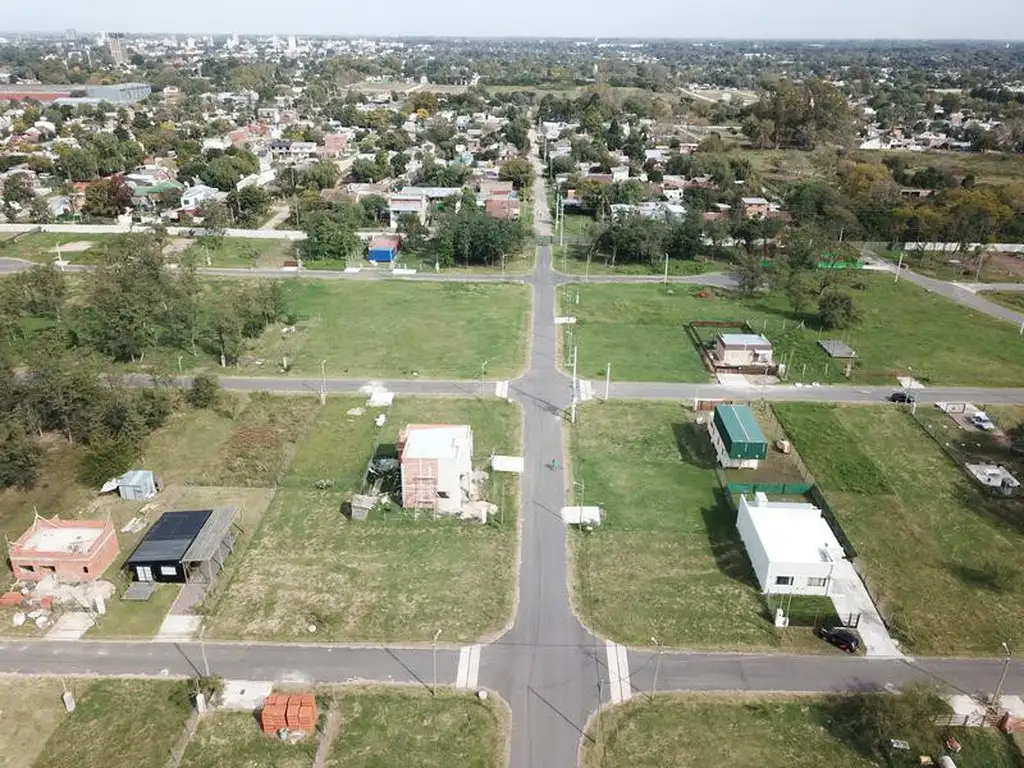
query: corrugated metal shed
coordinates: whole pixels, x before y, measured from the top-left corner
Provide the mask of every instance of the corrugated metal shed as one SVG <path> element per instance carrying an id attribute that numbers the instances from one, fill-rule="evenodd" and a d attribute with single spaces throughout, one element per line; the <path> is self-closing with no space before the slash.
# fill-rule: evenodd
<path id="1" fill-rule="evenodd" d="M 767 454 L 767 441 L 760 428 L 752 411 L 746 405 L 718 405 L 713 413 L 715 425 L 725 445 L 730 458 L 739 459 L 764 459 Z"/>

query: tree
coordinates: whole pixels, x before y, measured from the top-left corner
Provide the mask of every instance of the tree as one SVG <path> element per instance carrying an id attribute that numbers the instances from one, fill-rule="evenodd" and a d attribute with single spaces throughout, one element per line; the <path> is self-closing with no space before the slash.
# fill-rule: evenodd
<path id="1" fill-rule="evenodd" d="M 90 444 L 86 449 L 79 462 L 78 478 L 81 483 L 94 487 L 100 486 L 110 478 L 120 476 L 129 470 L 141 452 L 141 444 L 127 437 L 103 437 Z"/>
<path id="2" fill-rule="evenodd" d="M 94 152 L 90 150 L 74 148 L 62 148 L 59 152 L 58 171 L 64 178 L 70 181 L 90 181 L 98 175 L 98 160 Z"/>
<path id="3" fill-rule="evenodd" d="M 13 173 L 4 180 L 3 187 L 3 200 L 7 203 L 16 203 L 21 206 L 35 198 L 35 194 L 32 188 L 28 175 L 24 173 Z"/>
<path id="4" fill-rule="evenodd" d="M 269 194 L 264 188 L 254 185 L 249 185 L 228 194 L 227 203 L 239 225 L 245 227 L 254 226 L 266 213 L 270 206 L 271 199 Z"/>
<path id="5" fill-rule="evenodd" d="M 339 177 L 339 172 L 337 166 L 332 162 L 324 162 L 322 161 L 314 164 L 304 171 L 302 175 L 302 185 L 308 188 L 319 190 L 329 189 L 334 187 Z"/>
<path id="6" fill-rule="evenodd" d="M 132 204 L 132 190 L 118 177 L 113 177 L 106 179 L 101 179 L 92 183 L 87 187 L 82 212 L 94 217 L 111 219 L 119 216 L 130 209 Z"/>
<path id="7" fill-rule="evenodd" d="M 23 491 L 31 490 L 38 480 L 43 456 L 43 451 L 38 442 L 29 435 L 23 425 L 6 413 L 0 423 L 0 490 L 14 487 Z"/>
<path id="8" fill-rule="evenodd" d="M 349 175 L 354 181 L 362 183 L 372 183 L 378 181 L 387 177 L 390 171 L 390 165 L 383 167 L 378 165 L 376 161 L 361 157 L 354 160 L 349 170 Z"/>
<path id="9" fill-rule="evenodd" d="M 332 260 L 342 261 L 361 248 L 361 242 L 352 228 L 347 225 L 336 212 L 317 211 L 306 216 L 302 226 L 308 238 L 299 245 L 303 258 L 311 261 Z"/>
<path id="10" fill-rule="evenodd" d="M 186 396 L 187 402 L 194 407 L 207 409 L 214 407 L 218 402 L 220 395 L 219 381 L 217 377 L 209 374 L 199 374 L 193 378 L 192 384 Z"/>
<path id="11" fill-rule="evenodd" d="M 841 330 L 855 325 L 860 319 L 860 313 L 852 297 L 847 293 L 833 289 L 825 292 L 819 300 L 818 319 L 822 326 L 831 330 Z"/>
<path id="12" fill-rule="evenodd" d="M 506 181 L 511 181 L 513 185 L 523 196 L 527 196 L 532 188 L 535 176 L 535 172 L 531 161 L 524 157 L 518 157 L 510 160 L 500 167 L 499 178 Z"/>

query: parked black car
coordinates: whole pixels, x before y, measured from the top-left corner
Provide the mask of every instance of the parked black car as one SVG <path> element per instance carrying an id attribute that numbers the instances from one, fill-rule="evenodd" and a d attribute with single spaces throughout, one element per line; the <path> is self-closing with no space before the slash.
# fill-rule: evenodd
<path id="1" fill-rule="evenodd" d="M 912 404 L 916 402 L 916 398 L 912 394 L 901 391 L 895 391 L 888 398 L 890 402 Z"/>
<path id="2" fill-rule="evenodd" d="M 818 627 L 816 631 L 817 636 L 823 639 L 827 642 L 844 651 L 850 653 L 856 653 L 859 649 L 860 645 L 860 641 L 857 635 L 850 631 L 842 628 L 832 628 Z"/>

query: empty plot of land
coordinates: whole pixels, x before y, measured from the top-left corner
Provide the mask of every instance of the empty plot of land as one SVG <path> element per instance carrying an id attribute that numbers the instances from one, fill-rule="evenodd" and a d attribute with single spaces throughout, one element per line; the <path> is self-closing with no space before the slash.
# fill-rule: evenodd
<path id="1" fill-rule="evenodd" d="M 483 362 L 488 377 L 509 378 L 522 369 L 525 359 L 529 292 L 525 286 L 509 284 L 360 282 L 295 280 L 285 285 L 290 309 L 301 317 L 296 333 L 283 333 L 279 327 L 269 328 L 243 363 L 247 370 L 266 370 L 287 356 L 292 362 L 292 373 L 319 375 L 324 359 L 328 376 L 386 376 L 479 379 Z"/>
<path id="2" fill-rule="evenodd" d="M 512 607 L 514 579 L 515 523 L 518 505 L 515 478 L 496 480 L 488 495 L 505 509 L 505 523 L 482 525 L 392 511 L 363 522 L 346 519 L 342 508 L 352 492 L 359 492 L 371 456 L 392 456 L 399 428 L 408 422 L 469 424 L 474 428 L 475 467 L 484 467 L 490 453 L 519 453 L 520 414 L 516 406 L 479 400 L 399 399 L 390 410 L 388 424 L 380 434 L 373 425 L 376 410 L 354 418 L 346 412 L 366 402 L 352 398 L 332 398 L 292 463 L 252 545 L 213 610 L 211 631 L 218 636 L 283 640 L 300 638 L 335 641 L 368 641 L 427 640 L 441 626 L 449 643 L 473 639 L 504 626 Z"/>
<path id="3" fill-rule="evenodd" d="M 567 327 L 579 346 L 579 371 L 585 378 L 602 376 L 609 361 L 614 379 L 640 381 L 704 381 L 708 376 L 686 331 L 687 324 L 694 320 L 747 321 L 774 344 L 774 360 L 787 362 L 790 381 L 845 381 L 844 371 L 848 361 L 832 360 L 819 346 L 814 316 L 793 314 L 785 297 L 769 296 L 744 299 L 728 292 L 716 291 L 698 296 L 699 290 L 688 286 L 591 284 L 579 286 L 579 304 L 575 303 L 576 285 L 563 290 L 563 313 L 575 315 L 578 324 Z M 859 273 L 849 279 L 858 287 L 849 289 L 863 316 L 859 324 L 837 337 L 833 332 L 823 331 L 822 338 L 844 341 L 858 352 L 852 364 L 854 381 L 895 383 L 895 375 L 910 375 L 925 383 L 955 385 L 1017 386 L 1024 371 L 1024 344 L 1016 327 L 968 309 L 904 281 L 897 283 L 884 277 Z"/>
<path id="4" fill-rule="evenodd" d="M 258 719 L 253 713 L 235 712 L 216 712 L 203 718 L 184 754 L 180 768 L 208 768 L 214 766 L 218 768 L 310 768 L 316 755 L 317 741 L 316 736 L 310 736 L 295 744 L 290 744 L 273 735 L 266 735 L 261 731 Z"/>
<path id="5" fill-rule="evenodd" d="M 483 703 L 473 695 L 441 692 L 435 697 L 422 689 L 354 688 L 341 690 L 333 705 L 340 707 L 344 725 L 333 745 L 327 764 L 327 768 L 374 768 L 378 766 L 414 765 L 418 768 L 495 768 L 507 764 L 507 735 L 510 719 L 506 704 L 493 694 Z"/>
<path id="6" fill-rule="evenodd" d="M 124 680 L 105 679 L 89 682 L 77 696 L 76 712 L 62 718 L 59 725 L 47 741 L 35 764 L 47 768 L 133 768 L 137 766 L 162 766 L 167 762 L 171 749 L 179 737 L 191 708 L 188 684 L 183 681 Z"/>
<path id="7" fill-rule="evenodd" d="M 892 763 L 893 753 L 888 753 L 870 728 L 857 728 L 857 711 L 871 707 L 871 699 L 879 694 L 855 696 L 813 697 L 776 697 L 697 695 L 658 695 L 653 702 L 639 697 L 624 705 L 609 708 L 602 714 L 600 739 L 593 721 L 582 752 L 582 768 L 630 768 L 732 766 L 767 768 L 818 768 L 829 765 L 856 768 L 883 765 L 917 765 L 917 754 L 937 756 L 946 753 L 943 742 L 950 730 L 921 728 L 921 734 L 911 740 L 913 764 L 909 757 Z M 1007 736 L 992 729 L 968 728 L 952 730 L 964 748 L 954 757 L 959 768 L 1016 768 L 1020 763 L 1019 752 Z"/>
<path id="8" fill-rule="evenodd" d="M 46 263 L 51 262 L 57 257 L 58 246 L 64 260 L 79 264 L 95 264 L 101 261 L 105 253 L 104 245 L 118 235 L 110 234 L 74 233 L 33 233 L 0 240 L 0 258 L 14 258 Z"/>
<path id="9" fill-rule="evenodd" d="M 224 237 L 211 242 L 199 241 L 190 245 L 179 254 L 174 254 L 173 260 L 178 261 L 192 260 L 197 266 L 205 266 L 231 268 L 281 268 L 286 260 L 294 260 L 296 256 L 293 242 L 285 239 L 239 238 L 228 238 Z"/>
<path id="10" fill-rule="evenodd" d="M 894 409 L 785 404 L 776 406 L 776 412 L 823 491 L 858 553 L 858 566 L 892 633 L 913 651 L 929 654 L 996 654 L 1002 641 L 1024 630 L 1024 573 L 1018 564 L 1024 534 L 1018 502 L 982 495 L 907 413 Z"/>
<path id="11" fill-rule="evenodd" d="M 735 524 L 736 515 L 720 491 L 714 470 L 714 454 L 705 430 L 695 424 L 690 413 L 678 405 L 612 402 L 583 409 L 572 448 L 573 477 L 585 484 L 585 502 L 604 507 L 603 524 L 591 533 L 575 533 L 571 538 L 574 566 L 574 600 L 585 621 L 600 633 L 623 643 L 648 644 L 651 636 L 670 646 L 740 649 L 795 647 L 824 651 L 806 629 L 776 630 L 771 621 Z"/>
<path id="12" fill-rule="evenodd" d="M 30 768 L 42 751 L 47 739 L 65 716 L 65 709 L 62 700 L 63 689 L 59 680 L 55 678 L 34 678 L 15 676 L 0 676 L 0 765 L 4 768 Z"/>

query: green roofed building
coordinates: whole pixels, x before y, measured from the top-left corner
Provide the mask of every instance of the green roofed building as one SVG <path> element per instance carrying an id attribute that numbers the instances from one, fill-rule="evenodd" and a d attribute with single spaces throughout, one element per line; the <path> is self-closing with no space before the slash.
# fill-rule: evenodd
<path id="1" fill-rule="evenodd" d="M 767 440 L 762 432 L 752 411 L 748 406 L 727 404 L 716 406 L 709 427 L 710 436 L 720 464 L 724 467 L 733 468 L 756 468 L 767 455 Z"/>

